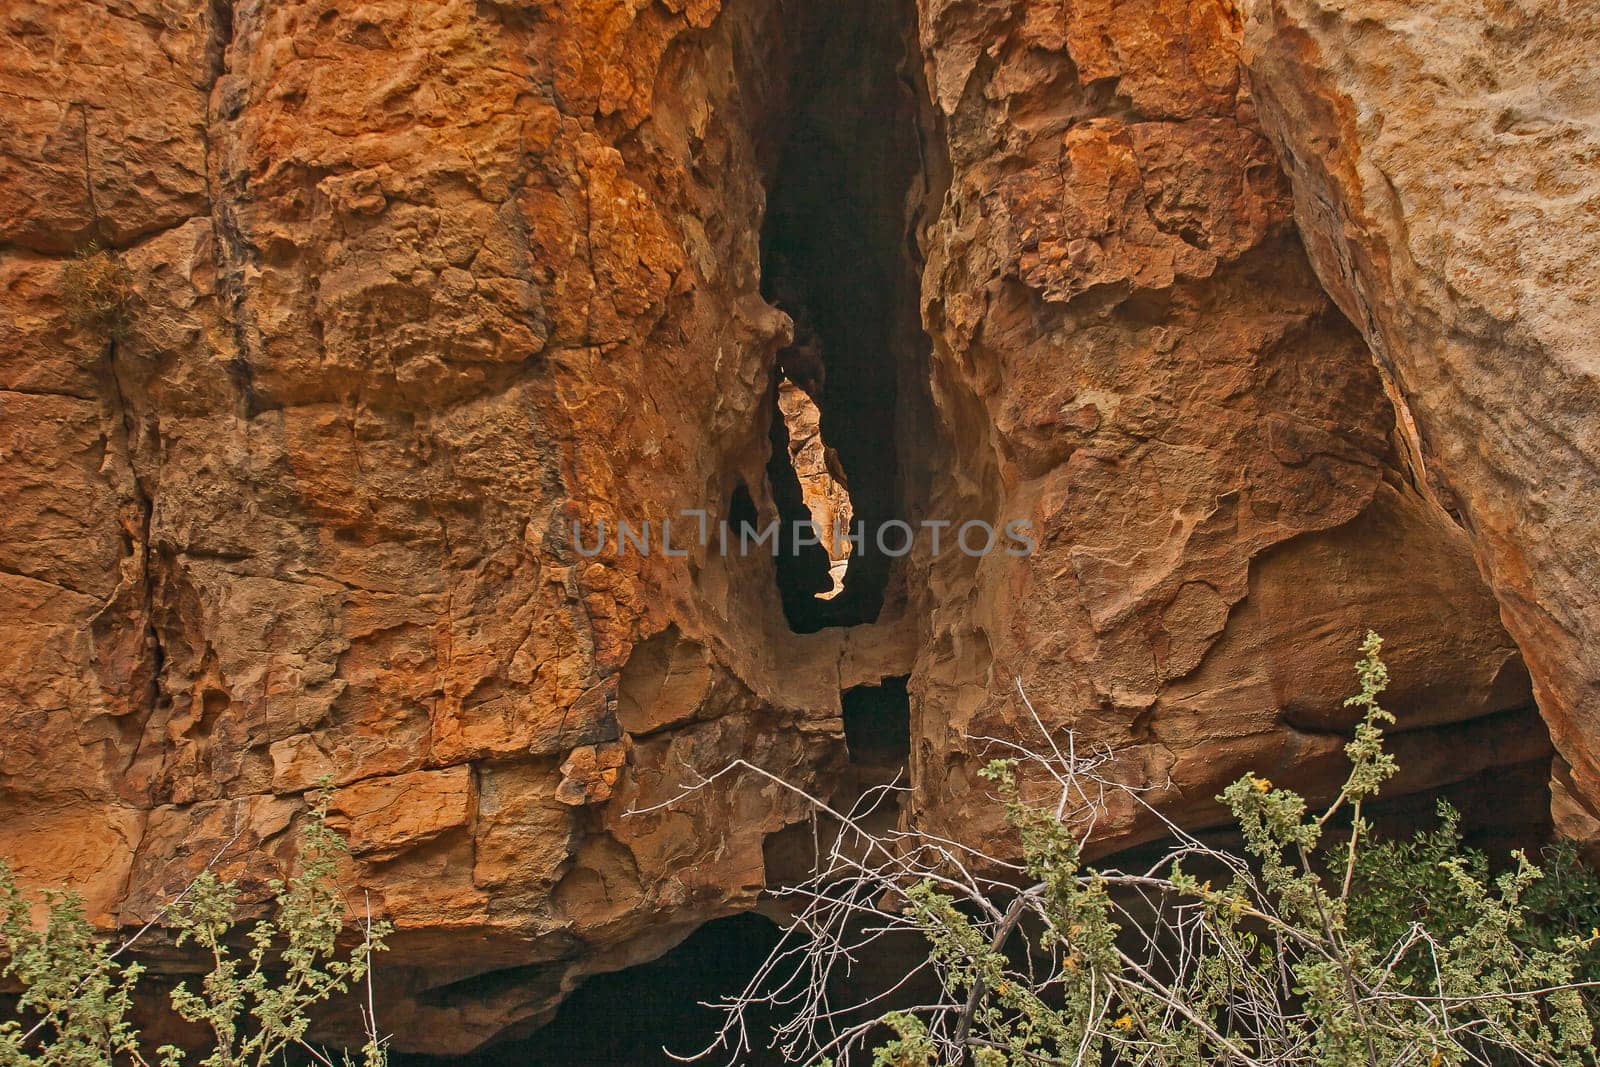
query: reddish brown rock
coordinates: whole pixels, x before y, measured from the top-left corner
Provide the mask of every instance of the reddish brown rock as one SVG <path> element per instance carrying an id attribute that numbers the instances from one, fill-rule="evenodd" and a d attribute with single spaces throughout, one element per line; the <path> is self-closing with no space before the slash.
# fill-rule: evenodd
<path id="1" fill-rule="evenodd" d="M 8 615 L 0 789 L 6 812 L 0 846 L 34 882 L 74 881 L 100 920 L 139 923 L 217 853 L 252 896 L 291 859 L 294 817 L 322 778 L 333 781 L 335 821 L 352 841 L 350 877 L 399 928 L 391 968 L 394 1025 L 439 1051 L 468 1048 L 552 1004 L 587 971 L 658 953 L 702 920 L 754 902 L 765 837 L 805 814 L 796 799 L 731 780 L 707 790 L 700 814 L 627 818 L 744 753 L 804 782 L 837 751 L 840 638 L 801 643 L 783 631 L 775 594 L 744 578 L 690 579 L 718 561 L 579 557 L 570 523 L 658 520 L 695 506 L 722 512 L 739 470 L 761 491 L 759 403 L 782 321 L 759 300 L 750 225 L 761 199 L 748 126 L 730 123 L 731 76 L 662 64 L 675 37 L 710 24 L 715 6 L 615 18 L 597 9 L 529 13 L 465 3 L 211 5 L 128 2 L 101 20 L 64 1 L 7 7 L 5 87 L 19 102 L 0 142 L 0 257 L 6 516 L 0 535 Z M 633 647 L 672 625 L 700 655 L 701 686 L 652 679 L 648 657 L 630 674 L 631 694 L 653 694 L 625 765 L 617 682 Z M 63 272 L 94 241 L 124 266 L 131 292 L 114 319 L 85 326 Z M 542 993 L 462 1011 L 440 990 L 472 974 L 547 964 Z M 725 72 L 733 38 L 760 20 L 745 12 L 698 38 L 692 53 Z M 727 174 L 691 172 L 689 141 L 729 154 Z M 681 83 L 640 131 L 658 75 Z M 815 664 L 795 683 L 777 673 L 777 662 Z M 596 813 L 577 826 L 571 802 Z"/>
<path id="2" fill-rule="evenodd" d="M 921 34 L 955 166 L 942 215 L 926 237 L 925 318 L 934 339 L 933 400 L 951 434 L 952 476 L 935 483 L 936 510 L 969 509 L 992 521 L 1028 517 L 1042 533 L 1034 557 L 926 560 L 928 632 L 913 680 L 916 815 L 979 841 L 1002 830 L 975 772 L 993 752 L 971 737 L 1040 737 L 1008 683 L 1018 681 L 1048 726 L 1118 750 L 1121 770 L 1153 802 L 1194 824 L 1219 817 L 1211 796 L 1249 769 L 1320 792 L 1335 786 L 1353 641 L 1369 625 L 1391 640 L 1402 732 L 1525 706 L 1526 677 L 1474 572 L 1468 542 L 1417 486 L 1393 435 L 1393 415 L 1366 347 L 1321 291 L 1290 222 L 1291 199 L 1239 74 L 1237 25 L 1222 5 L 1143 3 L 1113 18 L 1108 5 L 1032 6 L 1018 19 L 1005 6 L 926 3 Z M 1150 834 L 1149 819 L 1131 808 L 1102 823 L 1102 851 Z M 1523 724 L 1495 760 L 1538 761 L 1544 743 Z M 1412 761 L 1398 790 L 1436 786 L 1440 772 Z M 985 41 L 986 63 L 975 63 L 965 42 Z"/>
<path id="3" fill-rule="evenodd" d="M 1591 839 L 1600 807 L 1600 680 L 1594 648 L 1600 639 L 1600 477 L 1600 396 L 1595 337 L 1600 324 L 1600 286 L 1592 266 L 1600 252 L 1600 139 L 1593 59 L 1600 12 L 1593 4 L 1562 2 L 1508 3 L 1264 0 L 1249 4 L 1248 61 L 1264 114 L 1294 183 L 1297 217 L 1322 282 L 1373 347 L 1435 495 L 1463 524 L 1531 671 L 1540 707 L 1567 765 L 1556 778 L 1563 825 Z"/>
<path id="4" fill-rule="evenodd" d="M 652 958 L 710 919 L 754 906 L 768 881 L 767 843 L 810 813 L 801 799 L 751 770 L 711 777 L 738 758 L 820 793 L 848 786 L 841 693 L 910 675 L 912 821 L 988 838 L 997 810 L 972 773 L 988 757 L 978 734 L 1032 737 L 1014 692 L 1019 678 L 1047 722 L 1124 751 L 1124 765 L 1172 815 L 1203 825 L 1219 785 L 1248 768 L 1315 791 L 1334 780 L 1353 647 L 1369 625 L 1390 638 L 1409 789 L 1425 791 L 1545 757 L 1518 660 L 1456 529 L 1395 443 L 1394 415 L 1366 346 L 1320 290 L 1290 222 L 1290 195 L 1239 75 L 1236 24 L 1223 4 L 794 4 L 289 0 L 263 5 L 118 0 L 100 17 L 64 0 L 6 7 L 0 129 L 0 591 L 8 610 L 0 682 L 0 844 L 33 883 L 73 882 L 105 925 L 140 924 L 211 861 L 255 902 L 292 862 L 296 823 L 322 780 L 353 851 L 342 877 L 396 925 L 380 1013 L 403 1047 L 452 1054 L 538 1022 L 585 976 Z M 934 554 L 928 536 L 867 595 L 871 554 L 852 555 L 839 626 L 794 633 L 771 558 L 723 553 L 696 528 L 739 511 L 780 516 L 769 468 L 775 363 L 806 314 L 771 293 L 781 243 L 818 241 L 805 288 L 828 365 L 812 445 L 835 451 L 856 517 L 1033 522 L 1033 556 Z M 85 308 L 68 267 L 94 241 L 114 260 L 128 291 L 112 308 Z M 682 553 L 589 551 L 597 530 L 666 520 Z M 1101 849 L 1148 837 L 1154 820 L 1119 809 Z"/>
<path id="5" fill-rule="evenodd" d="M 555 799 L 568 806 L 581 807 L 603 803 L 612 797 L 626 761 L 625 747 L 619 742 L 614 741 L 596 745 L 584 746 L 573 750 L 560 767 L 561 781 L 555 792 Z"/>

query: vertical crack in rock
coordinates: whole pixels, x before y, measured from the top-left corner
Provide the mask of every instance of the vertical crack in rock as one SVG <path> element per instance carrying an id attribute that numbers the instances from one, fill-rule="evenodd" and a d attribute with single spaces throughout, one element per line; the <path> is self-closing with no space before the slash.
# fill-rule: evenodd
<path id="1" fill-rule="evenodd" d="M 112 414 L 123 434 L 122 445 L 129 471 L 129 484 L 135 506 L 138 529 L 126 533 L 129 553 L 140 556 L 137 567 L 143 586 L 145 643 L 149 656 L 150 677 L 146 680 L 144 711 L 149 714 L 160 699 L 161 678 L 166 659 L 166 648 L 154 612 L 158 592 L 151 540 L 154 511 L 154 493 L 141 474 L 136 460 L 137 434 L 131 402 L 124 384 L 118 354 L 118 341 L 112 337 L 106 343 L 106 370 L 108 397 L 113 408 Z"/>
<path id="2" fill-rule="evenodd" d="M 797 6 L 782 13 L 789 43 L 787 109 L 773 156 L 762 245 L 762 295 L 793 321 L 793 339 L 778 355 L 768 398 L 772 454 L 767 476 L 783 526 L 776 574 L 786 618 L 797 633 L 873 622 L 880 616 L 906 535 L 896 526 L 909 512 L 901 444 L 910 382 L 926 376 L 925 339 L 918 328 L 903 329 L 908 313 L 914 323 L 921 258 L 908 250 L 908 205 L 922 178 L 918 94 L 902 80 L 914 14 L 905 4 L 860 4 L 830 1 Z M 793 523 L 817 522 L 819 546 L 793 536 Z M 834 532 L 858 534 L 848 545 Z"/>
<path id="3" fill-rule="evenodd" d="M 232 76 L 230 51 L 235 43 L 235 0 L 209 0 L 210 38 L 208 46 L 209 82 L 206 99 L 207 120 L 204 132 L 206 179 L 218 274 L 217 295 L 231 329 L 232 354 L 227 363 L 228 375 L 238 395 L 238 414 L 247 421 L 260 412 L 256 387 L 246 272 L 251 263 L 250 243 L 241 229 L 237 206 L 250 200 L 243 176 L 239 173 L 234 129 L 248 99 L 247 83 Z"/>

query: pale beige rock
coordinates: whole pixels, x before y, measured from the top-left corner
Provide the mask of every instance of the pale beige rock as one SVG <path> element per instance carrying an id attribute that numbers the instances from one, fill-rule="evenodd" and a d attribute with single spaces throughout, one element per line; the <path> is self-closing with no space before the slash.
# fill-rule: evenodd
<path id="1" fill-rule="evenodd" d="M 1544 0 L 1482 4 L 1463 0 L 1252 0 L 1248 5 L 1248 61 L 1264 115 L 1294 183 L 1297 218 L 1322 281 L 1370 343 L 1408 420 L 1433 490 L 1465 527 L 1498 598 L 1506 624 L 1527 658 L 1540 708 L 1570 772 L 1562 803 L 1586 805 L 1590 823 L 1600 809 L 1600 615 L 1600 439 L 1600 280 L 1600 88 L 1594 73 L 1600 9 L 1590 3 Z"/>
<path id="2" fill-rule="evenodd" d="M 821 413 L 814 400 L 798 387 L 786 381 L 779 385 L 779 410 L 786 425 L 791 462 L 799 481 L 805 504 L 830 562 L 831 590 L 822 596 L 828 598 L 842 591 L 852 547 L 850 537 L 855 523 L 847 485 L 842 479 L 837 456 L 832 454 L 821 433 Z"/>

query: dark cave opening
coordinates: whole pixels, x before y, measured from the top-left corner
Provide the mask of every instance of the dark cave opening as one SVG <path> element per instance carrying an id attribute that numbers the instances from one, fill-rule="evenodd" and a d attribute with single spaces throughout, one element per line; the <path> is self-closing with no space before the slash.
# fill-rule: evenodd
<path id="1" fill-rule="evenodd" d="M 841 699 L 846 740 L 850 762 L 858 767 L 897 773 L 905 768 L 910 749 L 908 678 L 887 678 L 878 686 L 863 686 L 844 691 Z"/>
<path id="2" fill-rule="evenodd" d="M 768 199 L 761 244 L 763 296 L 795 321 L 794 342 L 778 354 L 768 404 L 772 422 L 769 479 L 787 537 L 796 522 L 818 519 L 818 546 L 785 543 L 779 554 L 777 579 L 786 617 L 796 633 L 873 622 L 882 609 L 896 558 L 880 546 L 879 532 L 906 513 L 899 444 L 905 371 L 925 358 L 916 305 L 921 264 L 908 235 L 908 205 L 922 171 L 919 92 L 907 72 L 907 27 L 916 25 L 914 14 L 905 2 L 867 3 L 860 0 L 815 0 L 785 7 L 782 16 L 788 47 L 783 133 L 769 147 Z M 840 508 L 845 529 L 858 535 L 847 544 L 833 534 Z M 900 552 L 904 538 L 892 530 L 883 538 L 891 552 Z M 800 438 L 814 420 L 816 441 Z"/>
<path id="3" fill-rule="evenodd" d="M 796 634 L 869 623 L 900 604 L 895 555 L 879 550 L 879 533 L 889 523 L 910 520 L 927 462 L 907 446 L 929 422 L 926 383 L 930 343 L 920 328 L 921 256 L 912 226 L 924 194 L 923 115 L 927 105 L 914 46 L 917 18 L 912 0 L 774 0 L 774 41 L 764 42 L 741 75 L 761 107 L 754 128 L 767 196 L 760 237 L 762 296 L 794 320 L 794 340 L 776 356 L 764 403 L 770 446 L 765 497 L 755 481 L 735 483 L 727 503 L 727 537 L 762 536 L 771 517 L 779 518 L 775 580 L 786 622 Z M 585 980 L 538 1031 L 447 1062 L 474 1067 L 673 1063 L 662 1046 L 680 1055 L 697 1053 L 711 1040 L 722 1016 L 703 1004 L 740 992 L 778 940 L 778 927 L 763 917 L 744 915 L 710 922 L 658 960 Z M 843 789 L 858 789 L 904 772 L 909 746 L 909 700 L 905 678 L 894 678 L 842 694 L 850 766 Z M 847 553 L 830 555 L 831 528 L 817 529 L 818 545 L 798 541 L 793 524 L 816 520 L 821 495 L 838 504 L 854 537 Z M 763 1047 L 761 1019 L 753 1019 L 757 1049 L 739 1062 L 750 1067 L 786 1062 Z M 895 957 L 862 961 L 867 982 L 877 969 L 895 970 Z M 445 1061 L 395 1056 L 396 1067 L 441 1067 Z M 897 554 L 906 538 L 894 533 L 883 540 Z M 801 827 L 772 837 L 799 842 Z M 897 809 L 886 803 L 881 818 L 892 819 Z"/>
<path id="4" fill-rule="evenodd" d="M 772 921 L 755 914 L 741 914 L 707 923 L 659 959 L 622 970 L 589 978 L 562 1003 L 553 1019 L 529 1037 L 497 1044 L 470 1055 L 446 1059 L 396 1054 L 391 1056 L 392 1067 L 569 1067 L 628 1064 L 632 1067 L 663 1067 L 680 1062 L 663 1049 L 682 1056 L 698 1053 L 711 1043 L 723 1018 L 721 1011 L 703 1005 L 740 992 L 778 941 L 780 931 Z M 744 1063 L 751 1067 L 777 1067 L 785 1061 L 759 1045 Z"/>

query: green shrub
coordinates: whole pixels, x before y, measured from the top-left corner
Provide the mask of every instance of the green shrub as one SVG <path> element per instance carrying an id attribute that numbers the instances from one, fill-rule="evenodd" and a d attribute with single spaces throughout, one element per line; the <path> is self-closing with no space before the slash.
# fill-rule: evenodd
<path id="1" fill-rule="evenodd" d="M 327 795 L 321 796 L 302 829 L 300 872 L 286 882 L 273 881 L 274 914 L 243 929 L 236 921 L 238 890 L 207 870 L 159 917 L 176 935 L 178 945 L 195 947 L 211 968 L 195 987 L 183 982 L 169 994 L 174 1014 L 210 1034 L 209 1049 L 201 1067 L 267 1067 L 292 1045 L 327 1064 L 327 1055 L 307 1044 L 308 1012 L 368 978 L 372 954 L 381 950 L 389 926 L 368 921 L 354 950 L 342 954 L 337 943 L 347 914 L 335 880 L 336 859 L 344 843 L 326 824 Z M 115 1062 L 179 1067 L 186 1053 L 170 1045 L 151 1050 L 129 1018 L 143 966 L 129 959 L 138 936 L 114 949 L 88 924 L 80 899 L 69 893 L 45 892 L 48 921 L 37 929 L 10 870 L 0 863 L 0 946 L 7 957 L 0 976 L 20 988 L 13 1018 L 0 1018 L 0 1067 L 109 1067 Z M 387 1057 L 373 1021 L 363 1009 L 369 1039 L 361 1052 L 364 1067 L 382 1067 Z"/>
<path id="2" fill-rule="evenodd" d="M 1186 872 L 1184 858 L 1149 885 L 1180 918 L 1165 930 L 1139 933 L 1132 953 L 1111 894 L 1127 877 L 1087 869 L 1079 859 L 1080 841 L 1061 820 L 1020 803 L 1011 762 L 996 763 L 989 772 L 1008 799 L 1010 818 L 1022 834 L 1040 922 L 1030 958 L 1052 954 L 1077 963 L 1054 969 L 1046 981 L 1010 971 L 1014 957 L 982 943 L 943 893 L 920 889 L 911 904 L 953 987 L 978 994 L 966 1036 L 980 1067 L 1072 1060 L 1081 1050 L 1090 1062 L 1173 1064 L 1438 1065 L 1476 1062 L 1593 1063 L 1592 1024 L 1579 988 L 1594 939 L 1558 932 L 1536 906 L 1555 910 L 1554 923 L 1595 883 L 1566 866 L 1567 891 L 1535 898 L 1544 872 L 1518 853 L 1506 872 L 1492 876 L 1482 856 L 1460 850 L 1457 819 L 1447 810 L 1442 828 L 1405 845 L 1374 844 L 1361 808 L 1397 770 L 1383 746 L 1382 727 L 1394 719 L 1378 703 L 1388 681 L 1377 636 L 1369 634 L 1358 669 L 1362 691 L 1348 702 L 1365 713 L 1345 751 L 1352 762 L 1348 779 L 1331 808 L 1312 814 L 1300 795 L 1249 775 L 1221 795 L 1244 836 L 1247 863 L 1228 857 L 1232 878 L 1218 889 Z M 1324 848 L 1325 830 L 1344 808 L 1351 822 L 1342 842 Z"/>
<path id="3" fill-rule="evenodd" d="M 985 774 L 997 787 L 1022 844 L 1022 863 L 910 831 L 874 835 L 858 812 L 821 811 L 841 822 L 840 840 L 819 861 L 811 880 L 793 889 L 795 921 L 753 985 L 732 1000 L 717 1044 L 738 1059 L 750 1043 L 742 1017 L 753 1004 L 789 1009 L 773 1038 L 791 1063 L 850 1062 L 872 1047 L 874 1067 L 1097 1065 L 1289 1067 L 1440 1067 L 1470 1064 L 1594 1064 L 1593 988 L 1600 931 L 1600 884 L 1566 845 L 1545 853 L 1543 869 L 1518 852 L 1496 873 L 1483 855 L 1461 848 L 1458 817 L 1442 807 L 1440 828 L 1403 843 L 1376 842 L 1362 810 L 1396 771 L 1382 732 L 1393 719 L 1378 702 L 1389 681 L 1376 635 L 1367 635 L 1358 669 L 1361 690 L 1349 702 L 1362 716 L 1347 747 L 1349 775 L 1333 805 L 1314 813 L 1302 796 L 1251 774 L 1220 795 L 1243 836 L 1242 852 L 1218 850 L 1169 823 L 1172 841 L 1160 860 L 1143 870 L 1099 869 L 1084 862 L 1083 847 L 1111 796 L 1130 799 L 1159 821 L 1163 816 L 1114 773 L 1115 752 L 1080 753 L 1070 736 L 1061 745 L 1034 715 L 1046 745 L 1041 753 L 1002 741 L 1016 756 L 991 763 Z M 885 1015 L 872 999 L 841 1004 L 828 989 L 828 977 L 883 946 L 890 932 L 914 933 L 928 949 L 905 968 L 931 978 L 936 995 L 919 986 L 915 1006 Z M 1048 807 L 1023 800 L 1023 780 L 1036 799 L 1040 783 L 1058 786 Z"/>
<path id="4" fill-rule="evenodd" d="M 1473 920 L 1473 895 L 1463 891 L 1454 871 L 1458 865 L 1468 873 L 1467 884 L 1485 884 L 1491 879 L 1488 855 L 1463 846 L 1459 814 L 1446 800 L 1438 803 L 1439 826 L 1405 841 L 1374 841 L 1359 853 L 1349 905 L 1349 925 L 1356 934 L 1377 944 L 1398 944 L 1415 923 L 1431 930 L 1462 930 Z M 1563 938 L 1576 938 L 1583 944 L 1577 954 L 1578 972 L 1585 981 L 1600 982 L 1600 877 L 1580 859 L 1572 843 L 1563 841 L 1543 848 L 1537 868 L 1541 874 L 1522 895 L 1523 922 L 1507 931 L 1508 940 L 1523 952 L 1559 950 Z M 1398 967 L 1410 978 L 1424 981 L 1429 960 L 1418 944 L 1398 959 Z"/>

